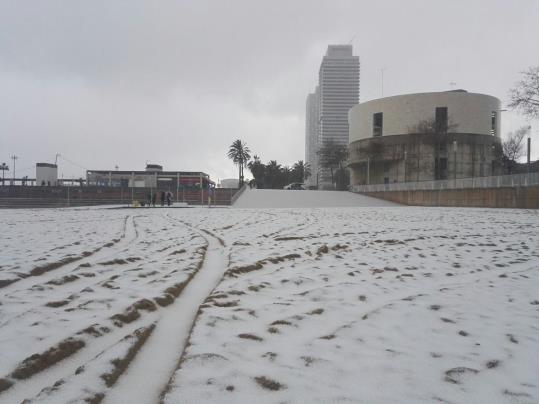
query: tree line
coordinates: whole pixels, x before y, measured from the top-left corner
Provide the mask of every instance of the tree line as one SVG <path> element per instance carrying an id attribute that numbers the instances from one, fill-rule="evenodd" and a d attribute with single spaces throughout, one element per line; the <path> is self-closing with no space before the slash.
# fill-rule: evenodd
<path id="1" fill-rule="evenodd" d="M 231 145 L 227 155 L 238 168 L 238 178 L 240 187 L 245 183 L 244 168 L 248 168 L 253 177 L 253 183 L 257 188 L 270 189 L 281 189 L 285 186 L 293 182 L 302 183 L 311 175 L 309 166 L 300 160 L 292 165 L 292 167 L 280 164 L 275 160 L 271 160 L 264 165 L 259 156 L 253 155 L 251 160 L 251 151 L 247 144 L 241 140 L 237 139 Z"/>
<path id="2" fill-rule="evenodd" d="M 238 139 L 234 141 L 230 147 L 227 155 L 238 167 L 239 186 L 241 187 L 245 182 L 244 175 L 244 168 L 248 168 L 253 176 L 254 185 L 258 188 L 265 189 L 281 189 L 285 186 L 292 183 L 304 183 L 308 178 L 313 177 L 315 186 L 318 186 L 318 182 L 319 172 L 315 173 L 311 172 L 311 167 L 302 160 L 300 160 L 291 166 L 283 165 L 274 160 L 264 163 L 259 156 L 255 155 L 251 158 L 251 152 L 246 143 Z M 346 163 L 348 159 L 348 149 L 347 145 L 338 144 L 331 141 L 324 143 L 317 153 L 320 168 L 327 170 L 331 177 L 331 181 L 337 190 L 346 190 L 349 183 L 349 174 L 346 168 Z"/>

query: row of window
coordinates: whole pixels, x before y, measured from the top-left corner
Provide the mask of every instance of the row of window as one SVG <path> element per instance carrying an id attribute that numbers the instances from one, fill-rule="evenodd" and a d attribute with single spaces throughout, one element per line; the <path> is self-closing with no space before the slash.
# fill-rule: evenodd
<path id="1" fill-rule="evenodd" d="M 435 128 L 436 133 L 446 133 L 448 129 L 448 107 L 435 107 Z M 378 112 L 373 114 L 372 136 L 375 137 L 382 136 L 383 132 L 383 112 Z M 490 134 L 494 136 L 496 135 L 497 113 L 496 111 L 491 111 L 491 125 Z"/>

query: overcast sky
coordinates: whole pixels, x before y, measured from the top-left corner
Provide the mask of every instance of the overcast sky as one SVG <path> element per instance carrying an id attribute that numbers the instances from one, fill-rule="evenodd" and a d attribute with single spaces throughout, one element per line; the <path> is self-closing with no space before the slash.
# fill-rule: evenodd
<path id="1" fill-rule="evenodd" d="M 162 164 L 166 170 L 188 170 L 208 172 L 214 180 L 236 176 L 237 170 L 225 156 L 229 145 L 239 137 L 264 161 L 274 159 L 285 165 L 304 158 L 305 97 L 317 84 L 319 66 L 328 44 L 352 43 L 361 63 L 360 102 L 381 97 L 381 68 L 384 68 L 384 95 L 449 90 L 453 81 L 457 88 L 494 95 L 506 104 L 508 92 L 524 69 L 539 64 L 539 0 L 454 0 L 336 1 L 292 0 L 186 1 L 86 0 L 42 1 L 0 0 L 0 162 L 11 164 L 10 155 L 17 154 L 17 176 L 35 176 L 35 162 L 53 162 L 57 152 L 70 161 L 59 158 L 59 175 L 84 177 L 84 169 L 144 169 L 146 162 Z M 529 122 L 514 112 L 502 113 L 502 132 L 532 124 L 532 157 L 539 158 L 539 121 Z"/>

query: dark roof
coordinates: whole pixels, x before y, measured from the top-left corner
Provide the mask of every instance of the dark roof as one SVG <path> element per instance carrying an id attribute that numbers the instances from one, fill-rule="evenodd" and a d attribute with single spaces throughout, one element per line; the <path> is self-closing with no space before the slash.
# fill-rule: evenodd
<path id="1" fill-rule="evenodd" d="M 56 164 L 46 163 L 36 163 L 36 166 L 39 167 L 44 167 L 57 168 L 57 165 Z"/>

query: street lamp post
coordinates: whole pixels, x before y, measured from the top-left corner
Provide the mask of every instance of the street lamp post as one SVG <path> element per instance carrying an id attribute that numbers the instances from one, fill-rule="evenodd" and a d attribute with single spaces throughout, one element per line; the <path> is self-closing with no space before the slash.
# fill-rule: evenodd
<path id="1" fill-rule="evenodd" d="M 407 150 L 404 150 L 404 182 L 406 182 L 406 168 L 407 154 Z"/>
<path id="2" fill-rule="evenodd" d="M 370 185 L 370 158 L 368 155 L 367 160 L 367 185 Z"/>
<path id="3" fill-rule="evenodd" d="M 16 166 L 16 161 L 18 158 L 18 156 L 14 155 L 12 155 L 11 158 L 13 161 L 13 180 L 15 180 Z"/>
<path id="4" fill-rule="evenodd" d="M 528 129 L 527 148 L 527 169 L 528 173 L 530 172 L 530 168 L 531 168 L 530 164 L 531 150 L 531 137 L 532 129 L 531 124 L 529 127 L 528 125 Z"/>
<path id="5" fill-rule="evenodd" d="M 457 141 L 455 140 L 453 141 L 454 157 L 454 178 L 456 182 L 457 176 Z"/>
<path id="6" fill-rule="evenodd" d="M 9 171 L 9 168 L 6 163 L 2 163 L 0 166 L 0 170 L 2 170 L 2 185 L 6 184 L 5 183 L 5 171 Z"/>

